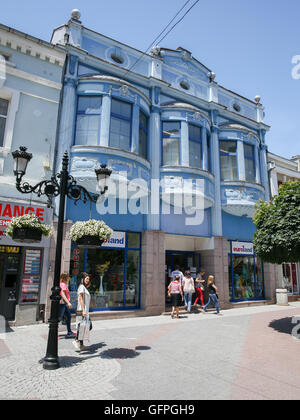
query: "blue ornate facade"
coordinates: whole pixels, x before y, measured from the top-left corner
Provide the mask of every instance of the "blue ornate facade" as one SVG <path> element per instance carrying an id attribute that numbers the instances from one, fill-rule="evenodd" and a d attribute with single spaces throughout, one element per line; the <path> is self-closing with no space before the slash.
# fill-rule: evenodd
<path id="1" fill-rule="evenodd" d="M 139 308 L 158 314 L 165 306 L 165 285 L 174 266 L 178 264 L 183 269 L 190 267 L 195 274 L 202 265 L 208 273 L 214 273 L 219 284 L 221 301 L 225 304 L 236 300 L 273 298 L 271 285 L 266 285 L 268 278 L 253 252 L 234 252 L 236 244 L 251 243 L 255 229 L 252 220 L 255 205 L 259 199 L 269 200 L 269 185 L 267 168 L 265 136 L 270 127 L 264 123 L 264 109 L 258 96 L 252 101 L 232 92 L 216 83 L 214 73 L 193 57 L 189 51 L 180 47 L 175 50 L 156 47 L 147 55 L 129 46 L 93 31 L 83 26 L 79 13 L 75 12 L 68 23 L 54 30 L 51 43 L 65 47 L 68 55 L 59 131 L 57 166 L 58 171 L 65 149 L 71 154 L 71 174 L 94 193 L 96 184 L 93 170 L 103 162 L 113 169 L 113 182 L 123 182 L 132 187 L 132 194 L 140 193 L 134 209 L 129 209 L 130 197 L 110 187 L 107 200 L 92 207 L 68 203 L 67 216 L 71 221 L 101 218 L 116 231 L 140 235 L 141 241 L 132 248 L 126 245 L 125 254 L 132 249 L 139 252 L 134 285 L 136 295 L 133 305 L 127 302 L 128 271 L 129 261 L 126 256 L 122 259 L 123 275 L 118 270 L 119 282 L 115 289 L 124 293 L 121 300 L 109 298 L 94 304 L 95 308 Z M 176 199 L 176 188 L 186 182 L 202 186 L 193 188 L 193 200 L 198 195 L 202 198 L 203 210 L 199 223 L 186 223 L 189 213 Z M 80 268 L 97 273 L 96 262 L 89 264 L 94 258 L 86 252 L 81 258 Z M 171 189 L 174 194 L 173 201 L 166 198 L 163 188 Z M 107 277 L 107 291 L 112 290 L 111 286 Z M 155 188 L 155 180 L 161 184 L 159 189 Z M 135 179 L 141 183 L 138 189 Z M 170 212 L 164 212 L 165 205 Z"/>

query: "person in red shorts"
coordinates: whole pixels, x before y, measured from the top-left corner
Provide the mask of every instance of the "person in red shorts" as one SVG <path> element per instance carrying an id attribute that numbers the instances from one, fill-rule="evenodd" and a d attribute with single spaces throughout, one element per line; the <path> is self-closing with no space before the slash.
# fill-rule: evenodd
<path id="1" fill-rule="evenodd" d="M 197 276 L 195 280 L 195 290 L 196 288 L 197 297 L 195 300 L 194 305 L 197 305 L 198 300 L 200 299 L 202 307 L 203 309 L 204 305 L 204 298 L 203 294 L 205 287 L 205 279 L 204 281 L 205 270 L 203 269 L 202 268 L 200 272 Z"/>

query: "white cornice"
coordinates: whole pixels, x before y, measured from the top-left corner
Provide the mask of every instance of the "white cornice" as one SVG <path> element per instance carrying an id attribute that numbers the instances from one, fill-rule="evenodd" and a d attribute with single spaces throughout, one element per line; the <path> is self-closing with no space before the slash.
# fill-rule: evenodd
<path id="1" fill-rule="evenodd" d="M 65 59 L 66 54 L 63 50 L 49 44 L 49 47 L 45 41 L 39 40 L 21 33 L 16 32 L 12 32 L 7 29 L 0 28 L 0 45 L 30 56 L 37 58 L 44 61 L 47 61 L 58 66 L 63 67 Z"/>

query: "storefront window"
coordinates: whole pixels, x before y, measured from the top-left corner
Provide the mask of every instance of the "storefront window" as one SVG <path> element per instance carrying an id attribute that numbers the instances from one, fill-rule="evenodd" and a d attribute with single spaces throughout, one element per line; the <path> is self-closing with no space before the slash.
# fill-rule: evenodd
<path id="1" fill-rule="evenodd" d="M 282 265 L 283 273 L 283 287 L 287 289 L 289 294 L 298 294 L 299 290 L 298 285 L 298 279 L 297 266 L 295 263 L 289 264 L 291 263 L 286 263 Z"/>
<path id="2" fill-rule="evenodd" d="M 127 265 L 126 270 L 127 274 L 126 279 L 126 306 L 138 306 L 139 288 L 139 284 L 140 262 L 140 251 L 129 250 L 127 253 Z"/>
<path id="3" fill-rule="evenodd" d="M 257 297 L 260 298 L 264 298 L 264 285 L 263 274 L 262 263 L 260 258 L 256 257 L 255 259 L 256 267 L 256 283 Z"/>
<path id="4" fill-rule="evenodd" d="M 264 299 L 264 288 L 263 265 L 260 258 L 256 257 L 254 254 L 250 255 L 239 255 L 234 253 L 234 249 L 238 249 L 241 252 L 246 253 L 244 249 L 251 250 L 253 244 L 239 243 L 234 242 L 239 246 L 232 246 L 233 251 L 229 253 L 228 257 L 229 275 L 229 292 L 231 300 L 247 300 Z"/>
<path id="5" fill-rule="evenodd" d="M 80 249 L 74 246 L 72 250 L 71 261 L 71 274 L 72 278 L 70 285 L 73 307 L 77 307 L 77 289 L 81 281 L 81 273 L 86 272 L 91 276 L 91 285 L 89 289 L 91 296 L 90 310 L 119 309 L 127 307 L 139 307 L 139 301 L 140 263 L 140 234 L 127 233 L 127 246 L 119 249 L 111 248 Z"/>

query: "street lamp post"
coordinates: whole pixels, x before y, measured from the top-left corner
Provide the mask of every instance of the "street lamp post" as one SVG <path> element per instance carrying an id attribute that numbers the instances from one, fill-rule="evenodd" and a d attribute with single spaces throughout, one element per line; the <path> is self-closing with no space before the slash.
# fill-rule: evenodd
<path id="1" fill-rule="evenodd" d="M 69 157 L 66 151 L 63 157 L 61 172 L 47 181 L 42 181 L 34 186 L 30 186 L 26 181 L 21 185 L 22 178 L 26 172 L 27 166 L 33 155 L 27 152 L 27 148 L 22 146 L 20 149 L 12 153 L 14 160 L 14 173 L 16 177 L 16 187 L 18 191 L 25 194 L 35 192 L 38 196 L 45 195 L 48 197 L 48 207 L 51 206 L 53 197 L 60 196 L 58 220 L 54 277 L 54 281 L 50 298 L 51 302 L 51 310 L 49 322 L 49 331 L 46 355 L 43 361 L 43 369 L 52 370 L 59 368 L 58 347 L 59 302 L 61 298 L 60 293 L 60 280 L 62 247 L 63 237 L 63 229 L 65 214 L 65 202 L 67 197 L 76 202 L 80 200 L 84 202 L 90 201 L 96 203 L 99 196 L 98 194 L 91 194 L 83 187 L 77 184 L 74 178 L 68 172 Z M 102 163 L 101 168 L 95 169 L 101 196 L 107 191 L 108 187 L 106 183 L 112 171 Z"/>

